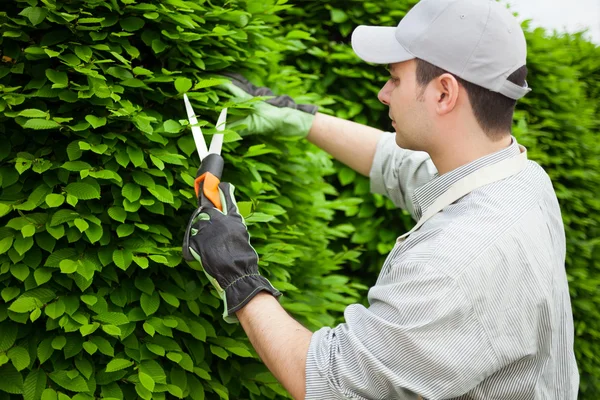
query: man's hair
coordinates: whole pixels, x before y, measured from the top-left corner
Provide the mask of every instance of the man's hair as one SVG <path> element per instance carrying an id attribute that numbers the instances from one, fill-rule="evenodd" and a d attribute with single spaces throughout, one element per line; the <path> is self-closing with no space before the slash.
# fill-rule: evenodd
<path id="1" fill-rule="evenodd" d="M 478 85 L 466 81 L 452 74 L 465 89 L 472 107 L 475 118 L 482 129 L 491 140 L 498 140 L 502 138 L 505 132 L 511 132 L 514 109 L 517 101 L 507 97 L 499 93 L 491 91 Z M 420 97 L 428 83 L 443 74 L 448 72 L 421 59 L 416 59 L 417 64 L 416 73 L 417 83 L 423 88 Z M 508 80 L 520 86 L 524 86 L 527 74 L 527 66 L 522 66 L 511 74 L 508 78 Z"/>

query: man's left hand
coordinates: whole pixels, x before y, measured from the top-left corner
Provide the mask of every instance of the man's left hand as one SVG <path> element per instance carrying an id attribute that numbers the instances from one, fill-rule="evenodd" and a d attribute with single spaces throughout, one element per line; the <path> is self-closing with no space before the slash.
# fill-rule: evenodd
<path id="1" fill-rule="evenodd" d="M 204 207 L 200 205 L 191 217 L 186 230 L 183 246 L 183 254 L 185 259 L 191 261 L 195 260 L 199 261 L 206 275 L 224 302 L 224 310 L 223 317 L 226 322 L 232 323 L 239 322 L 235 313 L 243 307 L 255 296 L 263 290 L 276 297 L 282 294 L 273 287 L 269 281 L 258 272 L 258 256 L 255 250 L 251 245 L 248 231 L 243 218 L 240 214 L 234 196 L 234 186 L 223 181 L 219 185 L 219 190 L 223 212 L 213 207 Z M 203 191 L 199 190 L 200 196 L 204 196 Z M 199 204 L 208 204 L 200 200 Z"/>

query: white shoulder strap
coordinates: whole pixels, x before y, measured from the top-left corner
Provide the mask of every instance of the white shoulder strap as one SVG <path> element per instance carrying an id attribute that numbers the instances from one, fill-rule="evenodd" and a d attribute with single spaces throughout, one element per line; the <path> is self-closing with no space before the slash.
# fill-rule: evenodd
<path id="1" fill-rule="evenodd" d="M 423 225 L 426 221 L 452 203 L 474 190 L 481 187 L 512 176 L 524 169 L 527 163 L 527 151 L 525 147 L 519 146 L 520 150 L 520 154 L 491 165 L 481 168 L 461 179 L 452 185 L 427 209 L 418 222 L 411 230 L 398 238 L 398 242 L 404 239 Z"/>

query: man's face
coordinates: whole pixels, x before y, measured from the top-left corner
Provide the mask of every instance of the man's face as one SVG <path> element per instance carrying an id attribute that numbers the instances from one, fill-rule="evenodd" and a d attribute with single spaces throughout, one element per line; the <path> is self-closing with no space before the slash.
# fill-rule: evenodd
<path id="1" fill-rule="evenodd" d="M 413 59 L 405 62 L 389 64 L 390 78 L 379 92 L 378 99 L 389 107 L 389 115 L 396 133 L 396 143 L 401 147 L 406 149 L 426 151 L 431 127 L 431 123 L 425 102 L 418 98 L 422 90 L 416 82 L 416 63 Z"/>

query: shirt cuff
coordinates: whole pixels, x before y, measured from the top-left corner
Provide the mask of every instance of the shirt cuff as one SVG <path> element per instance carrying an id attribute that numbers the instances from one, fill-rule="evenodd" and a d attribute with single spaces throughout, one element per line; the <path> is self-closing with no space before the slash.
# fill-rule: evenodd
<path id="1" fill-rule="evenodd" d="M 397 150 L 398 148 L 395 142 L 395 134 L 390 132 L 383 132 L 378 142 L 374 158 L 369 175 L 370 179 L 370 189 L 372 193 L 381 194 L 387 194 L 385 183 L 385 174 L 388 173 L 389 168 L 386 168 L 386 164 L 389 164 L 388 160 L 392 155 L 391 153 Z"/>
<path id="2" fill-rule="evenodd" d="M 307 355 L 305 371 L 306 373 L 306 391 L 305 400 L 323 400 L 344 399 L 338 396 L 332 388 L 327 378 L 330 367 L 329 362 L 331 358 L 329 354 L 329 345 L 330 341 L 328 336 L 334 331 L 331 328 L 325 327 L 313 333 Z"/>

